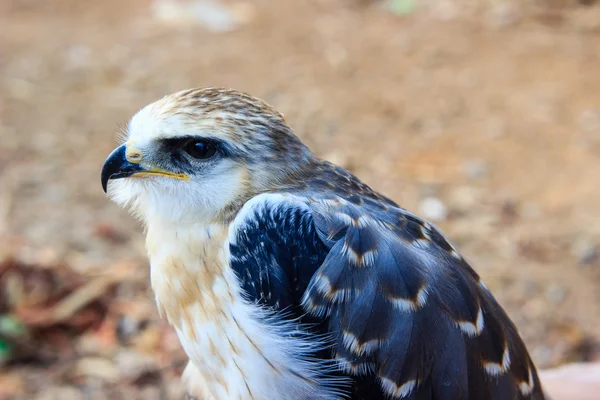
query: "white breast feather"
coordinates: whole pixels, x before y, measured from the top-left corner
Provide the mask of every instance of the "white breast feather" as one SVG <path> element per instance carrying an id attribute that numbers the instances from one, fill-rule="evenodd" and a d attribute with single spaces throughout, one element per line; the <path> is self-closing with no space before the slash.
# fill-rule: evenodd
<path id="1" fill-rule="evenodd" d="M 256 207 L 264 207 L 267 202 L 295 201 L 286 196 L 262 195 L 246 204 L 229 229 L 215 226 L 201 227 L 195 225 L 183 227 L 149 225 L 147 244 L 152 270 L 152 282 L 158 306 L 176 330 L 182 345 L 191 361 L 183 376 L 190 394 L 201 398 L 270 400 L 340 399 L 339 382 L 323 375 L 332 367 L 308 358 L 308 355 L 324 345 L 322 340 L 299 332 L 297 323 L 285 322 L 274 313 L 243 299 L 239 282 L 229 265 L 229 239 L 235 237 L 237 229 L 246 229 L 247 219 L 253 216 Z"/>

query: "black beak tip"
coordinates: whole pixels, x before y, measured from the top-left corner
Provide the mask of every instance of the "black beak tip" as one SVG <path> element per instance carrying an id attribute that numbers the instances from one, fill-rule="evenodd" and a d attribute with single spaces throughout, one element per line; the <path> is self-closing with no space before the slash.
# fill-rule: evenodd
<path id="1" fill-rule="evenodd" d="M 107 158 L 102 168 L 101 175 L 101 182 L 104 193 L 108 193 L 107 192 L 108 181 L 112 178 L 116 177 L 126 169 L 129 164 L 126 158 L 126 149 L 125 145 L 121 145 L 114 150 Z"/>
<path id="2" fill-rule="evenodd" d="M 106 178 L 106 180 L 103 176 L 102 179 L 102 188 L 105 194 L 107 193 L 107 189 L 108 183 L 109 178 Z"/>

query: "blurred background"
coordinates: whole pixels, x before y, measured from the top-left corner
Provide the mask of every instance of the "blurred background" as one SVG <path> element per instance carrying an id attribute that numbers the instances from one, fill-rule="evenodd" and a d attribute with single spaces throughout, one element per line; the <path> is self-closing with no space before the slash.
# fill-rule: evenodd
<path id="1" fill-rule="evenodd" d="M 63 0 L 2 0 L 0 12 L 0 399 L 182 399 L 178 376 L 186 359 L 173 332 L 158 317 L 151 294 L 141 226 L 103 196 L 99 173 L 105 157 L 117 144 L 117 134 L 138 109 L 166 94 L 188 87 L 227 86 L 261 97 L 283 112 L 296 133 L 319 155 L 341 165 L 410 210 L 434 222 L 458 245 L 517 325 L 540 369 L 571 362 L 600 360 L 600 5 L 594 0 L 238 0 L 115 0 L 93 1 Z"/>

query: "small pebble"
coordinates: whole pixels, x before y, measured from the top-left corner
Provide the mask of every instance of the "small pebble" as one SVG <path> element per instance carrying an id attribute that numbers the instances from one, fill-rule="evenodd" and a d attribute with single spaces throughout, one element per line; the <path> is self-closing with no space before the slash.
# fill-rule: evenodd
<path id="1" fill-rule="evenodd" d="M 439 198 L 433 197 L 428 197 L 423 199 L 420 205 L 421 212 L 424 218 L 433 221 L 442 221 L 446 219 L 448 214 L 447 208 L 443 202 Z"/>
<path id="2" fill-rule="evenodd" d="M 127 343 L 134 336 L 139 333 L 140 329 L 140 323 L 139 319 L 134 316 L 130 315 L 123 315 L 118 319 L 117 330 L 117 336 L 123 343 Z"/>
<path id="3" fill-rule="evenodd" d="M 572 246 L 571 250 L 571 254 L 576 258 L 579 265 L 587 265 L 592 264 L 597 261 L 600 255 L 599 252 L 599 248 L 598 244 L 591 241 L 587 239 L 582 239 L 575 242 Z"/>

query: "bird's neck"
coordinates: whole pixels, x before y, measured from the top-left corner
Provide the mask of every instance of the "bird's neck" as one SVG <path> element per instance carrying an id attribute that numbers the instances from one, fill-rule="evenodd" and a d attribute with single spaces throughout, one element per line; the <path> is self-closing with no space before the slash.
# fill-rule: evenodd
<path id="1" fill-rule="evenodd" d="M 196 224 L 150 224 L 147 230 L 146 244 L 151 266 L 151 280 L 159 310 L 175 326 L 185 324 L 186 310 L 195 304 L 201 303 L 212 308 L 217 307 L 230 295 L 228 288 L 229 274 L 227 261 L 229 256 L 228 231 L 226 226 L 219 224 L 200 225 Z M 219 312 L 215 309 L 208 313 Z M 212 318 L 211 314 L 205 318 Z"/>

